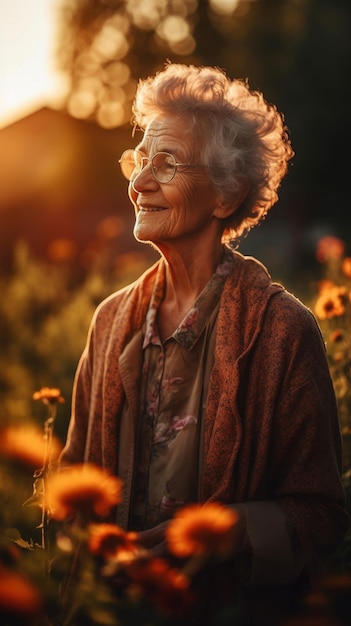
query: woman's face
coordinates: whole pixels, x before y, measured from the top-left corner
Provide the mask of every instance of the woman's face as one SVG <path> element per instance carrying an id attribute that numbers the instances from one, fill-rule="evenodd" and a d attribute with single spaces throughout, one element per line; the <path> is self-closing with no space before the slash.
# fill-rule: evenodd
<path id="1" fill-rule="evenodd" d="M 169 183 L 159 183 L 153 176 L 150 162 L 145 161 L 143 169 L 129 186 L 129 195 L 135 209 L 136 218 L 134 233 L 137 240 L 151 242 L 162 249 L 162 245 L 173 246 L 185 242 L 190 245 L 200 238 L 206 244 L 206 236 L 221 239 L 221 224 L 214 214 L 219 199 L 208 179 L 206 167 L 178 168 L 174 178 Z M 201 163 L 201 159 L 194 160 L 193 154 L 200 150 L 193 150 L 192 134 L 184 132 L 184 121 L 180 118 L 158 117 L 150 123 L 145 132 L 143 139 L 137 148 L 141 155 L 150 158 L 156 153 L 161 151 L 173 154 L 177 162 L 182 164 Z"/>

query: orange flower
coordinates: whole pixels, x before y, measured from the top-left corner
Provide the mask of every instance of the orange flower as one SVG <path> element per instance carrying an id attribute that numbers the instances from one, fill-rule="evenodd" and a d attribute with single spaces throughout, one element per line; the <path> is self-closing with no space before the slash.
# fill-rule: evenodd
<path id="1" fill-rule="evenodd" d="M 345 313 L 345 298 L 347 294 L 347 289 L 344 287 L 336 287 L 336 286 L 330 289 L 322 291 L 322 292 L 316 302 L 315 307 L 315 314 L 319 319 L 323 320 L 341 316 Z"/>
<path id="2" fill-rule="evenodd" d="M 340 239 L 334 236 L 325 236 L 319 240 L 317 245 L 316 256 L 317 261 L 321 263 L 327 262 L 328 260 L 335 259 L 340 259 L 344 252 L 345 246 L 344 242 Z"/>
<path id="3" fill-rule="evenodd" d="M 328 279 L 322 279 L 318 284 L 318 292 L 320 293 L 331 290 L 332 289 L 336 287 L 335 283 L 332 281 Z"/>
<path id="4" fill-rule="evenodd" d="M 0 617 L 5 619 L 5 624 L 10 619 L 10 623 L 14 623 L 22 625 L 32 623 L 33 620 L 41 614 L 42 610 L 42 599 L 37 589 L 33 586 L 31 582 L 13 571 L 1 567 L 0 572 Z"/>
<path id="5" fill-rule="evenodd" d="M 343 330 L 339 329 L 338 329 L 333 332 L 332 332 L 330 336 L 330 340 L 334 343 L 338 343 L 344 340 L 344 334 Z"/>
<path id="6" fill-rule="evenodd" d="M 351 278 L 351 257 L 345 257 L 343 260 L 341 268 L 342 269 L 342 273 L 348 278 Z"/>
<path id="7" fill-rule="evenodd" d="M 235 528 L 238 519 L 237 515 L 233 510 L 218 503 L 213 502 L 204 506 L 197 504 L 189 506 L 177 512 L 174 518 L 170 523 L 166 531 L 166 539 L 168 547 L 172 554 L 178 557 L 183 558 L 195 555 L 209 554 L 224 555 L 231 551 L 233 545 Z"/>
<path id="8" fill-rule="evenodd" d="M 163 559 L 155 558 L 149 561 L 136 561 L 128 568 L 128 572 L 132 580 L 135 584 L 134 589 L 140 592 L 144 595 L 162 612 L 175 617 L 179 617 L 186 612 L 194 601 L 194 596 L 190 588 L 190 583 L 188 578 L 178 570 L 171 568 Z"/>
<path id="9" fill-rule="evenodd" d="M 137 543 L 138 534 L 134 532 L 124 532 L 119 526 L 112 524 L 96 524 L 89 527 L 90 534 L 88 544 L 91 553 L 102 556 L 105 559 L 117 558 L 120 560 L 130 560 L 139 550 Z"/>
<path id="10" fill-rule="evenodd" d="M 78 513 L 90 515 L 94 513 L 99 516 L 107 515 L 112 507 L 118 504 L 121 500 L 121 489 L 122 481 L 101 468 L 91 464 L 70 466 L 63 471 L 51 476 L 48 481 L 45 505 L 54 519 L 62 520 Z"/>
<path id="11" fill-rule="evenodd" d="M 32 469 L 42 468 L 45 459 L 46 449 L 46 444 L 45 437 L 42 431 L 33 426 L 24 425 L 16 427 L 9 427 L 1 432 L 0 437 L 0 454 L 16 461 Z M 52 438 L 50 450 L 50 461 L 57 459 L 62 447 L 58 439 Z"/>
<path id="12" fill-rule="evenodd" d="M 345 357 L 345 353 L 341 351 L 334 353 L 333 357 L 333 361 L 336 363 L 339 363 L 343 361 Z"/>
<path id="13" fill-rule="evenodd" d="M 64 403 L 65 399 L 61 395 L 60 389 L 56 388 L 43 387 L 38 391 L 33 392 L 33 400 L 42 400 L 46 404 Z"/>

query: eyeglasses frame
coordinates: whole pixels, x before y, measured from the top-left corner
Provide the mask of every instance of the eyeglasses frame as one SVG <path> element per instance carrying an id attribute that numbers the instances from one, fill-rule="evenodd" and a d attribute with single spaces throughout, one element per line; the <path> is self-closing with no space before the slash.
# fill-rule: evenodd
<path id="1" fill-rule="evenodd" d="M 134 149 L 126 149 L 122 154 L 118 162 L 121 164 L 124 156 L 129 152 L 139 154 L 141 158 L 141 167 L 140 171 L 136 174 L 135 178 L 125 176 L 122 169 L 122 173 L 129 182 L 134 182 L 134 181 L 144 168 L 142 162 L 147 161 L 151 162 L 151 171 L 154 178 L 158 183 L 163 184 L 167 184 L 171 182 L 174 178 L 177 172 L 177 167 L 197 168 L 202 167 L 207 168 L 208 166 L 201 164 L 188 164 L 180 163 L 176 161 L 174 155 L 165 151 L 160 151 L 155 153 L 152 157 L 142 156 L 140 152 Z M 162 181 L 158 179 L 154 169 L 153 163 L 153 159 L 160 154 L 165 155 L 174 159 L 174 172 L 171 178 L 166 181 Z"/>

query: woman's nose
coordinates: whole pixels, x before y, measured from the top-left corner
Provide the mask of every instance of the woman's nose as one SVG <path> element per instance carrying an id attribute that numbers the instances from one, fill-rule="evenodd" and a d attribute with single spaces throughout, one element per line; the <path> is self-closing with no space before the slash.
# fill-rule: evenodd
<path id="1" fill-rule="evenodd" d="M 143 162 L 142 168 L 136 176 L 132 181 L 132 187 L 135 192 L 139 193 L 144 190 L 149 188 L 153 189 L 158 187 L 158 182 L 154 177 L 152 171 L 151 161 L 146 158 Z"/>

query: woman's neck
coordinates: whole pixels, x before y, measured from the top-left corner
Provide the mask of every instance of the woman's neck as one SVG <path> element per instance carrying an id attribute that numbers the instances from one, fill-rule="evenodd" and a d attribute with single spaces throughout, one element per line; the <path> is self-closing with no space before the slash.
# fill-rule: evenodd
<path id="1" fill-rule="evenodd" d="M 174 251 L 166 250 L 162 251 L 162 256 L 164 257 L 166 265 L 166 281 L 164 298 L 160 306 L 158 314 L 158 321 L 159 329 L 162 339 L 172 334 L 196 300 L 212 276 L 222 259 L 223 253 L 223 246 L 220 244 L 215 251 L 213 250 L 198 255 L 195 250 L 187 251 L 187 254 L 180 254 Z"/>
<path id="2" fill-rule="evenodd" d="M 223 257 L 223 247 L 221 243 L 213 249 L 202 248 L 200 253 L 194 248 L 181 252 L 174 250 L 169 250 L 161 251 L 166 263 L 166 287 L 164 300 L 180 304 L 186 301 L 194 301 L 201 292 L 212 276 Z"/>

